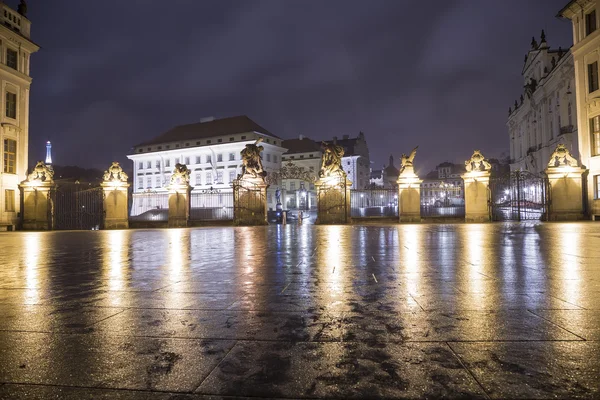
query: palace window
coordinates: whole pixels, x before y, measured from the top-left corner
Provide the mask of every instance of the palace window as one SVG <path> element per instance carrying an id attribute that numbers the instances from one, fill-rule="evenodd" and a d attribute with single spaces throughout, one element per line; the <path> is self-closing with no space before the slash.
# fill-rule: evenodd
<path id="1" fill-rule="evenodd" d="M 231 170 L 229 173 L 229 182 L 232 183 L 235 179 L 236 175 L 236 171 L 235 170 Z"/>
<path id="2" fill-rule="evenodd" d="M 590 120 L 591 144 L 591 152 L 592 156 L 600 155 L 600 116 L 595 116 Z"/>
<path id="3" fill-rule="evenodd" d="M 8 139 L 4 139 L 4 158 L 3 156 L 4 165 L 3 169 L 4 173 L 16 174 L 16 152 L 17 144 L 16 140 Z"/>
<path id="4" fill-rule="evenodd" d="M 270 154 L 266 154 L 266 161 L 269 162 L 271 161 L 271 156 Z"/>
<path id="5" fill-rule="evenodd" d="M 595 175 L 594 178 L 595 195 L 595 199 L 600 199 L 600 175 Z"/>
<path id="6" fill-rule="evenodd" d="M 8 47 L 6 54 L 6 65 L 11 68 L 16 69 L 14 70 L 18 69 L 18 56 L 16 51 L 9 48 Z"/>
<path id="7" fill-rule="evenodd" d="M 273 162 L 276 163 L 277 163 L 278 159 L 277 155 L 273 155 Z"/>
<path id="8" fill-rule="evenodd" d="M 7 92 L 6 93 L 6 117 L 16 119 L 16 97 L 17 97 L 15 93 Z"/>
<path id="9" fill-rule="evenodd" d="M 14 212 L 15 210 L 15 191 L 11 189 L 5 189 L 5 211 L 8 212 Z"/>
<path id="10" fill-rule="evenodd" d="M 207 172 L 206 175 L 206 185 L 211 185 L 213 183 L 212 180 L 212 174 L 211 172 Z"/>
<path id="11" fill-rule="evenodd" d="M 160 160 L 157 160 L 155 163 L 155 167 L 158 168 L 160 168 Z"/>
<path id="12" fill-rule="evenodd" d="M 229 160 L 231 161 L 235 161 L 235 153 L 230 153 L 229 156 Z"/>
<path id="13" fill-rule="evenodd" d="M 595 31 L 597 27 L 596 16 L 596 9 L 585 15 L 585 26 L 586 36 L 589 35 Z"/>
<path id="14" fill-rule="evenodd" d="M 190 159 L 189 157 L 185 157 L 185 165 L 189 165 L 190 163 Z"/>
<path id="15" fill-rule="evenodd" d="M 196 156 L 196 164 L 201 164 L 201 156 Z"/>
<path id="16" fill-rule="evenodd" d="M 180 158 L 178 157 L 176 158 L 175 159 L 175 164 L 178 164 L 180 162 Z"/>
<path id="17" fill-rule="evenodd" d="M 138 189 L 143 189 L 143 177 L 138 177 Z"/>
<path id="18" fill-rule="evenodd" d="M 170 167 L 170 159 L 166 159 L 165 162 L 165 167 Z"/>
<path id="19" fill-rule="evenodd" d="M 221 170 L 217 171 L 217 183 L 223 183 L 223 172 L 224 171 Z"/>
<path id="20" fill-rule="evenodd" d="M 195 184 L 197 185 L 201 185 L 201 175 L 200 173 L 196 173 L 196 177 Z"/>
<path id="21" fill-rule="evenodd" d="M 143 169 L 143 162 L 139 162 L 138 165 L 138 169 L 141 169 L 139 170 Z"/>
<path id="22" fill-rule="evenodd" d="M 593 62 L 595 63 L 588 64 L 588 77 L 589 93 L 591 93 L 599 89 L 598 80 L 598 62 Z"/>
<path id="23" fill-rule="evenodd" d="M 222 154 L 218 154 L 217 157 L 217 162 L 222 162 Z"/>
<path id="24" fill-rule="evenodd" d="M 156 176 L 155 179 L 155 186 L 156 188 L 160 188 L 162 186 L 161 183 L 160 176 Z"/>
<path id="25" fill-rule="evenodd" d="M 206 161 L 207 163 L 211 163 L 212 162 L 211 155 L 207 155 L 206 157 Z"/>
<path id="26" fill-rule="evenodd" d="M 151 168 L 151 161 L 147 161 L 146 167 L 149 169 Z"/>

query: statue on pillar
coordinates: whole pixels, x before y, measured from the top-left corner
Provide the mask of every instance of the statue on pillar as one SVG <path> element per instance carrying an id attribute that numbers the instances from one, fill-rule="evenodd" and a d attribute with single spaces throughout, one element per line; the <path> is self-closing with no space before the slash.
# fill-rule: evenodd
<path id="1" fill-rule="evenodd" d="M 27 5 L 25 0 L 20 0 L 20 2 L 18 6 L 17 7 L 17 12 L 24 17 L 26 17 L 27 11 Z"/>
<path id="2" fill-rule="evenodd" d="M 42 161 L 38 161 L 32 172 L 28 175 L 26 181 L 30 182 L 34 181 L 45 182 L 49 183 L 53 182 L 53 174 L 54 174 L 53 170 Z"/>
<path id="3" fill-rule="evenodd" d="M 190 175 L 190 171 L 185 164 L 176 163 L 174 171 L 171 176 L 170 183 L 172 185 L 189 185 Z"/>
<path id="4" fill-rule="evenodd" d="M 320 178 L 335 176 L 345 177 L 346 175 L 341 166 L 342 160 L 344 153 L 343 147 L 333 143 L 322 142 L 321 146 L 323 150 L 323 153 L 321 167 L 319 174 Z"/>
<path id="5" fill-rule="evenodd" d="M 491 164 L 487 161 L 486 161 L 484 157 L 479 150 L 475 150 L 473 154 L 470 159 L 465 161 L 465 167 L 467 172 L 476 171 L 487 171 L 491 170 Z"/>
<path id="6" fill-rule="evenodd" d="M 569 151 L 564 144 L 558 144 L 557 148 L 554 151 L 550 158 L 548 165 L 549 168 L 555 167 L 568 166 L 577 167 L 578 163 L 576 159 L 571 155 Z"/>
<path id="7" fill-rule="evenodd" d="M 104 182 L 127 182 L 129 176 L 123 171 L 121 166 L 120 166 L 119 162 L 112 162 L 112 165 L 104 172 L 103 179 Z"/>
<path id="8" fill-rule="evenodd" d="M 260 178 L 264 179 L 267 175 L 267 173 L 264 169 L 262 163 L 262 158 L 260 153 L 264 150 L 264 146 L 257 146 L 263 140 L 260 138 L 253 144 L 246 144 L 244 149 L 240 152 L 242 160 L 242 172 L 238 178 Z"/>
<path id="9" fill-rule="evenodd" d="M 401 165 L 400 174 L 402 174 L 406 169 L 407 171 L 408 172 L 414 172 L 414 168 L 413 163 L 418 147 L 417 145 L 411 152 L 408 156 L 404 154 L 402 154 L 401 159 Z"/>

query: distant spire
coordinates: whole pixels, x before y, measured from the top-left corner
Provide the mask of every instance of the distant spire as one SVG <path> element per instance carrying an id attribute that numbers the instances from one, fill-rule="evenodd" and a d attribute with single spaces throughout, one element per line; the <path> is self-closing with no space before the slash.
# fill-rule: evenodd
<path id="1" fill-rule="evenodd" d="M 394 162 L 393 155 L 390 155 L 389 160 L 389 166 L 394 166 Z"/>
<path id="2" fill-rule="evenodd" d="M 546 37 L 545 32 L 542 28 L 541 35 L 541 42 L 544 43 L 546 42 Z"/>
<path id="3" fill-rule="evenodd" d="M 50 141 L 47 141 L 46 146 L 46 155 L 45 164 L 50 165 L 52 164 L 51 150 L 52 146 Z"/>

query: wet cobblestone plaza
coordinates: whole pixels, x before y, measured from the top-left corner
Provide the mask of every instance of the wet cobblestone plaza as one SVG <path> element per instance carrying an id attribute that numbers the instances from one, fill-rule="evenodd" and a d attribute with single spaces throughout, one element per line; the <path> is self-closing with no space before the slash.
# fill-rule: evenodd
<path id="1" fill-rule="evenodd" d="M 10 232 L 0 234 L 0 399 L 212 399 L 224 396 L 290 398 L 600 398 L 600 224 L 590 223 L 534 224 L 500 224 L 320 226 L 272 226 L 268 227 L 69 232 Z"/>

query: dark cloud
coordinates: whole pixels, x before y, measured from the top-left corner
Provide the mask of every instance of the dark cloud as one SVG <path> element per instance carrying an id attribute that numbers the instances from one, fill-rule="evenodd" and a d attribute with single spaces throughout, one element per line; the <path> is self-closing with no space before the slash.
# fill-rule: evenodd
<path id="1" fill-rule="evenodd" d="M 387 162 L 390 152 L 397 157 L 418 143 L 421 167 L 426 170 L 439 162 L 464 160 L 474 148 L 481 148 L 487 156 L 497 156 L 509 148 L 505 124 L 508 106 L 522 93 L 520 70 L 532 36 L 546 29 L 550 46 L 570 46 L 571 25 L 554 17 L 567 0 L 487 0 L 416 2 L 394 0 L 348 1 L 297 1 L 293 0 L 235 1 L 146 0 L 128 1 L 79 2 L 56 0 L 49 2 L 31 2 L 29 16 L 33 23 L 32 36 L 43 48 L 32 60 L 32 92 L 30 153 L 33 160 L 43 156 L 45 139 L 54 142 L 56 163 L 103 168 L 115 158 L 124 162 L 131 146 L 181 123 L 197 122 L 201 117 L 246 114 L 283 138 L 304 134 L 317 139 L 365 131 L 375 166 Z"/>

